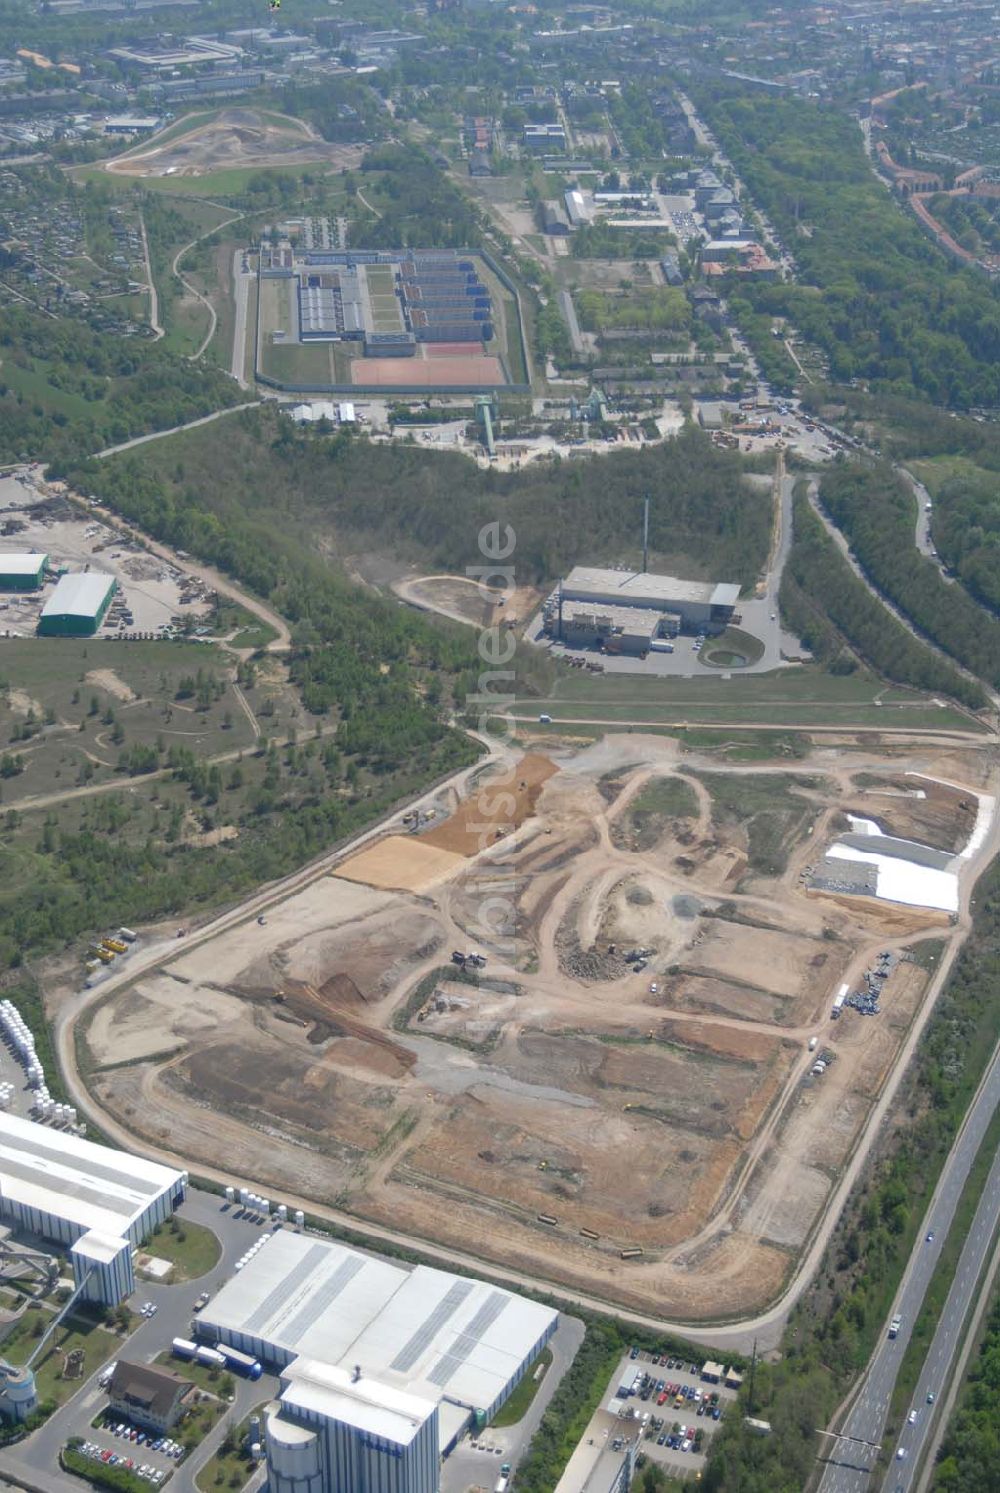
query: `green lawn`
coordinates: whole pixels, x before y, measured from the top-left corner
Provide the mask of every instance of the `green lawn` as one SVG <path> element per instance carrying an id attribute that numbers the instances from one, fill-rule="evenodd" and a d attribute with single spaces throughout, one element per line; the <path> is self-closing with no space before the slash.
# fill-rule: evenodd
<path id="1" fill-rule="evenodd" d="M 332 385 L 335 381 L 331 363 L 331 354 L 335 345 L 327 343 L 295 343 L 273 344 L 266 341 L 262 330 L 259 354 L 259 372 L 286 385 L 298 385 L 321 390 Z"/>
<path id="2" fill-rule="evenodd" d="M 60 1406 L 72 1397 L 86 1380 L 122 1347 L 122 1339 L 98 1325 L 91 1319 L 73 1314 L 62 1323 L 50 1341 L 41 1362 L 35 1365 L 36 1384 L 40 1401 L 54 1400 Z M 78 1349 L 83 1351 L 83 1371 L 71 1380 L 63 1377 L 67 1356 Z M 5 1342 L 4 1353 L 10 1352 Z"/>
<path id="3" fill-rule="evenodd" d="M 157 1355 L 155 1362 L 173 1371 L 194 1384 L 202 1391 L 226 1401 L 233 1392 L 234 1384 L 233 1377 L 230 1373 L 215 1366 L 204 1365 L 195 1361 L 186 1361 L 175 1356 L 169 1349 Z"/>
<path id="4" fill-rule="evenodd" d="M 174 1265 L 173 1282 L 196 1280 L 210 1271 L 217 1264 L 222 1252 L 217 1236 L 207 1227 L 175 1217 L 166 1223 L 159 1225 L 145 1242 L 143 1247 L 146 1252 L 158 1258 L 171 1261 Z"/>
<path id="5" fill-rule="evenodd" d="M 267 1401 L 262 1401 L 235 1429 L 231 1437 L 227 1436 L 220 1448 L 197 1474 L 195 1481 L 202 1493 L 215 1493 L 215 1489 L 226 1488 L 233 1490 L 242 1488 L 249 1479 L 257 1465 L 250 1456 L 246 1446 L 250 1420 L 253 1415 L 260 1415 Z"/>
<path id="6" fill-rule="evenodd" d="M 77 394 L 57 388 L 49 382 L 45 364 L 32 363 L 31 367 L 22 367 L 8 356 L 0 359 L 0 380 L 16 393 L 29 400 L 39 400 L 47 409 L 76 418 L 85 416 L 91 407 L 87 400 Z"/>
<path id="7" fill-rule="evenodd" d="M 545 1348 L 532 1366 L 526 1373 L 492 1421 L 492 1427 L 497 1428 L 515 1425 L 521 1421 L 530 1407 L 550 1365 L 553 1357 L 551 1350 Z"/>
<path id="8" fill-rule="evenodd" d="M 995 478 L 995 474 L 990 473 L 970 460 L 960 456 L 941 456 L 924 460 L 906 461 L 905 466 L 928 490 L 933 498 L 937 497 L 943 485 L 955 478 L 964 478 L 977 482 L 986 477 Z"/>
<path id="9" fill-rule="evenodd" d="M 753 664 L 761 658 L 764 648 L 760 640 L 738 628 L 729 627 L 719 636 L 710 640 L 702 650 L 701 655 L 702 661 L 712 666 L 723 668 L 743 667 L 747 664 Z"/>
<path id="10" fill-rule="evenodd" d="M 620 673 L 592 674 L 577 669 L 558 677 L 546 703 L 533 698 L 517 700 L 514 715 L 545 712 L 556 722 L 592 718 L 613 723 L 705 724 L 872 726 L 885 729 L 920 728 L 987 730 L 974 718 L 948 705 L 936 706 L 928 696 L 904 688 L 890 687 L 863 671 L 851 676 L 832 676 L 817 668 L 803 667 L 762 674 L 714 678 L 653 677 Z"/>

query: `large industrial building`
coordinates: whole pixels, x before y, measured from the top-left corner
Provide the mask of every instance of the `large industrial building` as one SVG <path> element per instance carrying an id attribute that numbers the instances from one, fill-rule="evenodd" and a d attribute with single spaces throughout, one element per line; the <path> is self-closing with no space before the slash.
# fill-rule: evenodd
<path id="1" fill-rule="evenodd" d="M 86 1281 L 84 1297 L 108 1305 L 116 1305 L 134 1290 L 132 1251 L 158 1224 L 168 1219 L 184 1196 L 187 1174 L 10 1114 L 0 1113 L 0 1217 L 20 1230 L 69 1247 L 77 1286 Z"/>
<path id="2" fill-rule="evenodd" d="M 543 615 L 546 634 L 571 646 L 601 646 L 609 653 L 645 654 L 681 632 L 719 634 L 732 622 L 740 588 L 737 584 L 689 581 L 653 573 L 577 566 L 546 601 Z"/>
<path id="3" fill-rule="evenodd" d="M 37 590 L 43 583 L 49 562 L 49 555 L 41 553 L 9 553 L 0 555 L 0 592 L 19 592 Z"/>
<path id="4" fill-rule="evenodd" d="M 281 1395 L 266 1424 L 266 1445 L 271 1493 L 438 1493 L 440 1461 L 469 1424 L 485 1424 L 503 1404 L 555 1330 L 559 1314 L 497 1287 L 422 1266 L 409 1270 L 330 1241 L 282 1232 L 275 1234 L 205 1308 L 197 1324 L 198 1336 L 252 1355 L 281 1376 Z"/>
<path id="5" fill-rule="evenodd" d="M 68 636 L 91 636 L 99 629 L 118 585 L 114 577 L 96 572 L 67 574 L 61 578 L 42 610 L 37 630 L 39 635 Z"/>
<path id="6" fill-rule="evenodd" d="M 260 272 L 263 279 L 283 279 L 293 281 L 299 341 L 361 342 L 365 357 L 415 357 L 418 344 L 464 343 L 487 344 L 494 336 L 491 290 L 480 276 L 481 260 L 458 250 L 345 250 L 326 248 L 293 249 L 289 240 L 277 235 L 261 244 Z"/>

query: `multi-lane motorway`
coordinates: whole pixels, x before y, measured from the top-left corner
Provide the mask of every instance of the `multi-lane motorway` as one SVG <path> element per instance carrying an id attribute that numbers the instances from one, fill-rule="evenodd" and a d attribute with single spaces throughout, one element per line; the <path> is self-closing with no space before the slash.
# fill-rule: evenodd
<path id="1" fill-rule="evenodd" d="M 935 1269 L 972 1164 L 1000 1100 L 1000 1049 L 996 1050 L 942 1172 L 893 1307 L 903 1320 L 897 1337 L 892 1341 L 885 1335 L 874 1354 L 840 1432 L 853 1440 L 824 1440 L 821 1454 L 828 1459 L 820 1484 L 820 1493 L 869 1493 L 884 1477 L 876 1468 L 876 1445 L 881 1443 L 894 1386 L 913 1327 Z M 1000 1218 L 1000 1157 L 990 1173 L 914 1397 L 915 1424 L 906 1422 L 896 1444 L 890 1448 L 892 1464 L 882 1486 L 887 1493 L 908 1493 L 916 1488 L 919 1458 L 932 1427 L 934 1406 L 927 1404 L 927 1394 L 942 1398 L 967 1315 Z"/>

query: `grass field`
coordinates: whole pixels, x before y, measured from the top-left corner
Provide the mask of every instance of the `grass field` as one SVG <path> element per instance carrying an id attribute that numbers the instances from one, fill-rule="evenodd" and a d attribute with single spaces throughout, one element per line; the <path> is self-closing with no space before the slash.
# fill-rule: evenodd
<path id="1" fill-rule="evenodd" d="M 39 1401 L 51 1400 L 62 1406 L 102 1364 L 108 1361 L 121 1344 L 120 1338 L 102 1327 L 88 1316 L 72 1314 L 57 1329 L 40 1362 L 34 1365 Z M 47 1327 L 51 1319 L 47 1313 L 29 1310 L 22 1322 L 4 1342 L 3 1352 L 13 1363 L 20 1363 L 29 1356 L 37 1340 L 33 1334 L 34 1324 L 40 1318 Z M 82 1371 L 71 1379 L 64 1378 L 67 1356 L 77 1350 L 83 1353 Z"/>
<path id="2" fill-rule="evenodd" d="M 508 1399 L 498 1412 L 491 1423 L 493 1427 L 498 1428 L 514 1425 L 521 1421 L 531 1405 L 542 1383 L 553 1358 L 551 1350 L 546 1348 L 541 1353 L 535 1363 L 525 1374 Z"/>
<path id="3" fill-rule="evenodd" d="M 221 1248 L 217 1236 L 207 1227 L 175 1218 L 166 1223 L 158 1226 L 144 1245 L 145 1251 L 157 1258 L 170 1261 L 174 1266 L 172 1282 L 196 1280 L 210 1271 L 217 1264 L 221 1254 Z"/>
<path id="4" fill-rule="evenodd" d="M 318 178 L 335 169 L 320 162 L 299 164 L 267 166 L 263 165 L 225 169 L 198 176 L 129 176 L 108 172 L 98 165 L 90 165 L 76 169 L 73 174 L 79 182 L 96 181 L 126 193 L 138 186 L 143 190 L 183 197 L 214 198 L 243 198 L 251 179 L 269 171 L 279 171 L 284 175 L 298 178 L 306 173 Z"/>
<path id="5" fill-rule="evenodd" d="M 211 1493 L 220 1488 L 236 1490 L 244 1486 L 251 1476 L 257 1465 L 249 1454 L 247 1447 L 250 1420 L 255 1415 L 259 1415 L 267 1401 L 263 1400 L 234 1429 L 229 1446 L 229 1436 L 196 1476 L 196 1485 L 202 1493 Z"/>
<path id="6" fill-rule="evenodd" d="M 46 410 L 76 418 L 86 415 L 89 407 L 87 401 L 78 395 L 58 388 L 49 382 L 46 364 L 39 364 L 32 361 L 29 367 L 21 366 L 8 356 L 2 359 L 2 380 L 15 394 L 22 395 L 27 400 L 37 400 L 44 403 Z M 144 296 L 139 298 L 144 311 L 148 299 Z"/>
<path id="7" fill-rule="evenodd" d="M 736 676 L 730 679 L 650 677 L 621 674 L 594 675 L 578 670 L 558 678 L 545 709 L 555 722 L 594 719 L 616 723 L 807 725 L 865 725 L 887 729 L 929 727 L 941 729 L 986 730 L 979 722 L 953 707 L 935 704 L 929 697 L 903 688 L 887 688 L 871 675 L 833 676 L 809 667 L 766 674 Z M 518 700 L 515 714 L 540 711 L 537 699 Z"/>
<path id="8" fill-rule="evenodd" d="M 294 343 L 269 345 L 261 339 L 259 372 L 288 385 L 302 385 L 321 388 L 334 382 L 331 366 L 331 360 L 335 345 L 326 342 L 298 344 Z"/>
<path id="9" fill-rule="evenodd" d="M 887 687 L 873 675 L 859 671 L 853 675 L 829 675 L 811 666 L 730 678 L 652 678 L 624 673 L 597 675 L 578 668 L 557 679 L 545 709 L 564 718 L 592 714 L 611 720 L 666 720 L 689 712 L 695 721 L 737 720 L 752 724 L 793 724 L 798 714 L 804 724 L 839 724 L 843 720 L 892 727 L 906 724 L 986 730 L 963 712 L 936 704 L 926 695 L 905 688 Z"/>
<path id="10" fill-rule="evenodd" d="M 154 1362 L 169 1368 L 194 1384 L 201 1390 L 213 1395 L 226 1396 L 232 1392 L 233 1378 L 228 1372 L 220 1368 L 178 1358 L 168 1349 L 157 1356 Z"/>
<path id="11" fill-rule="evenodd" d="M 958 456 L 940 456 L 931 459 L 910 461 L 906 463 L 907 469 L 921 482 L 926 486 L 932 497 L 937 497 L 943 485 L 954 478 L 962 478 L 976 482 L 995 476 L 966 458 Z"/>

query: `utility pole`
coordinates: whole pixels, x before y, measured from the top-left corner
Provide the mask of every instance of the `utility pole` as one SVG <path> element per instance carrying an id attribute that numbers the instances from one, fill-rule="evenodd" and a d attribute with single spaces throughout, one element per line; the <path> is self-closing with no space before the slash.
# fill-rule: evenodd
<path id="1" fill-rule="evenodd" d="M 754 1398 L 755 1380 L 755 1374 L 757 1358 L 757 1340 L 755 1336 L 753 1344 L 748 1390 L 748 1409 L 751 1414 L 754 1414 L 755 1404 Z"/>
<path id="2" fill-rule="evenodd" d="M 649 520 L 649 498 L 647 494 L 644 498 L 643 542 L 643 561 L 642 568 L 644 575 L 648 570 L 648 542 Z"/>

